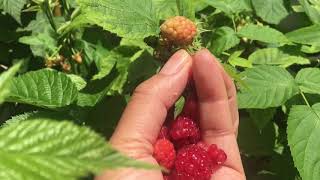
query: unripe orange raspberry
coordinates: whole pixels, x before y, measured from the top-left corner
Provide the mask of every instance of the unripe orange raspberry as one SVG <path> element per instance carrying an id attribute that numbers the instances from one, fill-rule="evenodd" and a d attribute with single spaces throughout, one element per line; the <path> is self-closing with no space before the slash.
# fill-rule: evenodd
<path id="1" fill-rule="evenodd" d="M 164 22 L 161 26 L 161 36 L 164 40 L 165 41 L 174 45 L 183 46 L 188 45 L 192 43 L 194 38 L 197 33 L 197 28 L 195 24 L 190 20 L 185 17 L 181 16 L 176 16 L 174 17 L 169 19 Z"/>

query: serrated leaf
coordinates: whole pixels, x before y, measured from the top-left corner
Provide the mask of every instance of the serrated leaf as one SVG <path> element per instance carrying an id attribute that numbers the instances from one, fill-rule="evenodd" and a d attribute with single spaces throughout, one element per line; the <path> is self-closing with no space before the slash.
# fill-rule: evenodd
<path id="1" fill-rule="evenodd" d="M 294 64 L 310 64 L 310 61 L 306 58 L 305 58 L 298 56 L 292 56 L 288 54 L 284 53 L 284 52 L 277 48 L 264 48 L 266 49 L 261 49 L 256 51 L 250 55 L 248 59 L 254 64 L 263 65 L 278 65 L 282 67 L 288 67 Z"/>
<path id="2" fill-rule="evenodd" d="M 318 9 L 310 4 L 308 0 L 299 0 L 299 1 L 303 8 L 305 12 L 308 16 L 311 21 L 315 24 L 319 24 L 320 22 L 320 11 L 318 7 Z"/>
<path id="3" fill-rule="evenodd" d="M 288 126 L 287 130 L 288 138 L 288 142 L 294 162 L 294 163 L 298 170 L 302 179 L 307 180 L 319 179 L 320 175 L 317 168 L 320 160 L 320 155 L 317 150 L 320 145 L 319 141 L 320 131 L 319 123 L 320 121 L 320 105 L 319 103 L 310 107 L 303 105 L 297 105 L 292 107 L 289 114 L 288 121 Z"/>
<path id="4" fill-rule="evenodd" d="M 1 8 L 3 8 L 3 10 L 11 15 L 15 20 L 21 24 L 21 11 L 26 3 L 27 3 L 27 0 L 0 0 Z"/>
<path id="5" fill-rule="evenodd" d="M 320 69 L 316 68 L 305 68 L 301 70 L 300 70 L 297 75 L 295 79 L 301 90 L 306 93 L 319 94 L 320 94 Z"/>
<path id="6" fill-rule="evenodd" d="M 239 108 L 249 108 L 262 109 L 272 107 L 277 107 L 283 105 L 286 101 L 299 92 L 299 89 L 293 78 L 288 71 L 281 67 L 273 66 L 263 65 L 248 69 L 241 74 L 244 76 L 243 82 L 249 87 L 241 90 L 241 91 L 238 95 Z"/>
<path id="7" fill-rule="evenodd" d="M 218 28 L 214 33 L 214 34 L 210 43 L 209 49 L 216 55 L 218 55 L 227 50 L 239 44 L 240 43 L 240 39 L 237 36 L 235 32 L 232 28 L 225 26 Z"/>
<path id="8" fill-rule="evenodd" d="M 10 124 L 0 129 L 0 179 L 28 179 L 32 180 L 59 179 L 75 179 L 86 175 L 91 172 L 95 173 L 99 172 L 105 168 L 130 167 L 155 168 L 155 166 L 149 165 L 135 161 L 121 155 L 106 144 L 104 139 L 85 126 L 77 126 L 67 121 L 57 121 L 43 117 L 38 119 L 30 120 L 26 120 Z"/>
<path id="9" fill-rule="evenodd" d="M 29 104 L 42 107 L 53 108 L 66 106 L 72 103 L 77 97 L 77 87 L 70 79 L 66 74 L 54 70 L 46 69 L 41 69 L 43 70 L 34 71 L 26 73 L 17 77 L 12 80 L 10 85 L 11 87 L 9 96 L 7 100 L 11 102 L 16 102 Z"/>
<path id="10" fill-rule="evenodd" d="M 87 82 L 81 77 L 77 75 L 73 74 L 69 74 L 67 75 L 75 85 L 76 86 L 78 91 L 79 91 L 84 88 L 87 84 Z"/>
<path id="11" fill-rule="evenodd" d="M 314 25 L 310 26 L 298 29 L 294 31 L 287 33 L 286 36 L 290 41 L 301 44 L 315 45 L 319 45 L 320 43 L 320 25 Z"/>
<path id="12" fill-rule="evenodd" d="M 235 14 L 239 13 L 243 11 L 247 11 L 251 10 L 247 2 L 247 0 L 203 0 L 203 2 L 204 2 L 213 7 L 214 7 L 230 16 L 231 16 L 234 14 Z"/>
<path id="13" fill-rule="evenodd" d="M 237 35 L 241 37 L 245 37 L 251 39 L 251 40 L 255 40 L 263 42 L 268 43 L 280 44 L 281 45 L 289 43 L 289 41 L 284 34 L 283 34 L 277 30 L 269 27 L 256 25 L 252 24 L 250 24 L 241 28 L 237 34 Z"/>
<path id="14" fill-rule="evenodd" d="M 58 50 L 57 43 L 58 45 L 57 38 L 51 28 L 50 29 L 46 29 L 46 30 L 40 33 L 33 34 L 29 36 L 20 37 L 19 42 L 25 44 L 30 45 L 32 52 L 35 56 L 44 57 L 44 58 L 49 56 L 57 52 Z"/>
<path id="15" fill-rule="evenodd" d="M 289 14 L 284 5 L 284 1 L 282 0 L 267 0 L 269 1 L 263 0 L 251 0 L 254 8 L 257 15 L 263 19 L 265 21 L 272 24 L 279 24 L 282 19 L 283 19 Z"/>
<path id="16" fill-rule="evenodd" d="M 238 66 L 241 67 L 251 68 L 252 66 L 252 62 L 247 60 L 248 59 L 245 59 L 239 56 L 241 55 L 243 51 L 241 49 L 240 51 L 236 51 L 230 55 L 229 59 L 228 57 L 228 62 L 234 67 Z"/>
<path id="17" fill-rule="evenodd" d="M 89 0 L 77 0 L 78 3 L 82 10 L 86 15 L 86 19 L 91 23 L 97 24 L 107 30 L 117 34 L 122 37 L 131 38 L 142 38 L 147 37 L 153 35 L 157 35 L 159 32 L 159 21 L 154 8 L 152 0 L 138 0 L 140 1 L 132 0 L 115 1 L 113 0 L 97 0 L 93 1 Z"/>
<path id="18" fill-rule="evenodd" d="M 122 58 L 121 54 L 116 52 L 117 51 L 111 51 L 111 52 L 105 49 L 103 46 L 99 45 L 98 45 L 95 52 L 94 60 L 98 70 L 98 74 L 94 75 L 92 79 L 94 80 L 101 79 L 110 73 L 113 68 L 118 60 Z"/>
<path id="19" fill-rule="evenodd" d="M 176 0 L 152 0 L 154 4 L 156 11 L 160 19 L 166 19 L 170 17 L 178 15 L 179 13 L 177 5 Z"/>
<path id="20" fill-rule="evenodd" d="M 312 54 L 319 53 L 320 51 L 320 45 L 312 45 L 310 46 L 306 45 L 302 45 L 301 47 L 301 51 L 308 54 Z"/>
<path id="21" fill-rule="evenodd" d="M 11 67 L 10 69 L 5 72 L 3 72 L 0 76 L 0 104 L 2 104 L 7 96 L 8 96 L 10 89 L 9 84 L 10 86 L 10 81 L 18 71 L 20 68 L 22 63 L 20 62 Z"/>
<path id="22" fill-rule="evenodd" d="M 188 18 L 193 20 L 195 17 L 195 9 L 194 2 L 189 0 L 176 0 L 177 6 L 179 11 L 179 15 L 182 16 L 184 16 Z"/>
<path id="23" fill-rule="evenodd" d="M 45 13 L 41 11 L 39 11 L 38 13 L 37 11 L 36 19 L 32 20 L 28 25 L 28 26 L 22 29 L 25 31 L 32 31 L 32 34 L 41 33 L 42 33 L 49 30 L 47 29 L 53 30 L 47 17 Z M 52 18 L 57 26 L 58 27 L 60 27 L 65 21 L 63 17 L 60 16 Z"/>

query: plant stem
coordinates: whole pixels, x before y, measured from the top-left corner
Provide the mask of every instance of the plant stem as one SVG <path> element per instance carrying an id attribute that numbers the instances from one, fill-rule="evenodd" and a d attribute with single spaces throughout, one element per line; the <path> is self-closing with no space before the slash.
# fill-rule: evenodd
<path id="1" fill-rule="evenodd" d="M 68 20 L 70 20 L 70 13 L 71 13 L 69 5 L 66 1 L 67 0 L 60 0 L 61 2 L 62 7 L 64 11 L 65 18 Z"/>
<path id="2" fill-rule="evenodd" d="M 301 94 L 305 102 L 308 107 L 311 107 L 307 99 L 302 91 L 300 89 L 300 94 Z"/>
<path id="3" fill-rule="evenodd" d="M 237 32 L 236 24 L 234 18 L 234 16 L 232 16 L 232 20 L 234 31 Z"/>
<path id="4" fill-rule="evenodd" d="M 52 11 L 50 7 L 49 0 L 45 0 L 41 6 L 47 17 L 51 26 L 54 30 L 56 32 L 57 32 L 57 28 L 55 23 L 53 17 Z"/>

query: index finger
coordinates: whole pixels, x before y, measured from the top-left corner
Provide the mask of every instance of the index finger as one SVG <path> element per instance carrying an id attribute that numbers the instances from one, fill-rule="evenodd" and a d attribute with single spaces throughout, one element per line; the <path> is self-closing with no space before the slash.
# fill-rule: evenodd
<path id="1" fill-rule="evenodd" d="M 243 169 L 236 138 L 236 134 L 233 123 L 231 111 L 229 105 L 229 100 L 226 85 L 218 63 L 208 50 L 201 50 L 194 55 L 193 68 L 193 77 L 195 82 L 199 105 L 200 123 L 201 133 L 203 141 L 209 144 L 216 144 L 226 151 L 228 158 L 224 166 L 220 171 L 227 169 L 233 173 L 238 172 L 239 174 L 243 174 Z M 214 175 L 218 179 L 222 179 L 217 177 L 219 175 Z"/>

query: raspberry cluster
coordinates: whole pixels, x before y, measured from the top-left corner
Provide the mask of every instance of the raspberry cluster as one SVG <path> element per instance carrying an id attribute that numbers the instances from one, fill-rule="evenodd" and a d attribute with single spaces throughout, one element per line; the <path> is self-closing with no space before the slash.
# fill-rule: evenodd
<path id="1" fill-rule="evenodd" d="M 208 145 L 202 142 L 201 143 L 200 127 L 199 129 L 197 99 L 195 93 L 191 93 L 187 98 L 182 112 L 173 122 L 169 122 L 167 126 L 163 126 L 160 132 L 157 140 L 154 146 L 154 157 L 160 165 L 171 171 L 168 173 L 163 175 L 165 180 L 209 180 L 213 172 L 221 166 L 226 161 L 227 157 L 226 153 L 215 144 Z"/>

